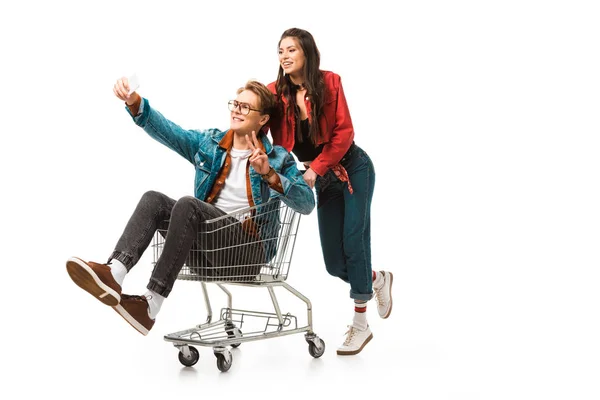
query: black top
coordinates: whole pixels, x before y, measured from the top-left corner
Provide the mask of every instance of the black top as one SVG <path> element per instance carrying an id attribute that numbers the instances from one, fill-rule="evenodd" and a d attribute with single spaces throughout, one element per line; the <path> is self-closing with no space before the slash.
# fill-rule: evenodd
<path id="1" fill-rule="evenodd" d="M 308 118 L 303 120 L 298 119 L 297 120 L 297 128 L 299 132 L 296 136 L 295 144 L 292 150 L 300 162 L 309 161 L 313 161 L 322 151 L 323 145 L 316 146 L 311 140 L 309 135 L 310 127 Z"/>

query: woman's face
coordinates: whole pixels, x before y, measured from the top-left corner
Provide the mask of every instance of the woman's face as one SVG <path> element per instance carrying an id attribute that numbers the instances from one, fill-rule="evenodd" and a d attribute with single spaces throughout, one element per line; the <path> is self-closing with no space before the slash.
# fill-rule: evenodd
<path id="1" fill-rule="evenodd" d="M 305 62 L 305 55 L 298 43 L 297 39 L 292 37 L 287 37 L 282 39 L 279 46 L 279 61 L 281 66 L 286 74 L 294 76 L 302 76 Z"/>

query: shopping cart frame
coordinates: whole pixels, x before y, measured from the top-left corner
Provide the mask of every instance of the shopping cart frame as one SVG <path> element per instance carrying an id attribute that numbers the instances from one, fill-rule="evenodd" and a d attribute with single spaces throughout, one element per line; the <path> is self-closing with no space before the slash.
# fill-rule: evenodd
<path id="1" fill-rule="evenodd" d="M 199 351 L 193 346 L 212 347 L 220 371 L 225 372 L 230 369 L 233 359 L 229 346 L 235 348 L 246 342 L 261 340 L 301 333 L 305 333 L 309 354 L 317 359 L 325 352 L 325 342 L 313 332 L 312 305 L 309 299 L 286 282 L 291 262 L 301 215 L 279 200 L 273 200 L 264 204 L 247 208 L 202 222 L 199 228 L 199 236 L 200 248 L 192 249 L 184 266 L 176 279 L 200 281 L 207 313 L 206 322 L 187 329 L 165 335 L 164 340 L 173 344 L 179 350 L 178 359 L 184 365 L 190 367 L 196 364 L 199 359 Z M 217 246 L 207 250 L 210 246 L 201 239 L 200 235 L 216 235 L 217 231 L 208 227 L 235 225 L 235 221 L 261 221 L 261 217 L 270 234 L 263 234 L 264 239 L 258 235 L 254 245 L 260 242 L 264 248 L 276 246 L 272 256 L 273 249 L 265 250 L 268 254 L 264 263 L 259 266 L 249 263 L 253 267 L 252 271 L 261 270 L 256 274 L 233 276 L 218 276 L 193 273 L 195 269 L 195 261 L 199 256 L 216 255 L 225 248 Z M 268 291 L 273 307 L 273 312 L 253 311 L 233 308 L 233 295 L 224 285 L 235 285 L 247 287 L 265 287 Z M 297 317 L 289 313 L 282 313 L 274 287 L 282 287 L 306 304 L 307 324 L 299 327 Z M 227 295 L 227 306 L 221 309 L 218 320 L 213 321 L 213 311 L 206 283 L 213 283 Z M 158 261 L 164 245 L 166 233 L 166 229 L 156 231 L 153 242 L 154 264 Z M 253 321 L 264 321 L 264 329 L 243 333 L 241 329 L 249 319 Z M 227 250 L 250 244 L 245 244 L 227 247 Z M 223 267 L 211 267 L 215 270 Z"/>

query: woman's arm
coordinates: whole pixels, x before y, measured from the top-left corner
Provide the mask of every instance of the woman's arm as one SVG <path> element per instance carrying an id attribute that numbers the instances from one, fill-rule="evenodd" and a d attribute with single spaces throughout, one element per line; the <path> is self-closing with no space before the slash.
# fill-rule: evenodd
<path id="1" fill-rule="evenodd" d="M 336 100 L 334 117 L 334 121 L 326 121 L 330 124 L 333 122 L 332 133 L 329 142 L 324 145 L 321 154 L 310 164 L 310 168 L 315 171 L 318 175 L 322 176 L 333 166 L 339 163 L 352 144 L 354 137 L 354 131 L 348 106 L 346 100 L 341 82 L 341 78 L 337 75 L 333 73 L 333 87 L 335 91 Z"/>

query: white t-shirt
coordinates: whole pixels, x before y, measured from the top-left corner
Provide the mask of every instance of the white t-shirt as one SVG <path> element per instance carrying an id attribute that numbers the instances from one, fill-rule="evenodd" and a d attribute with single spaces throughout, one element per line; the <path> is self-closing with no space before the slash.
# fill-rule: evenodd
<path id="1" fill-rule="evenodd" d="M 231 161 L 231 168 L 225 182 L 224 186 L 213 204 L 218 208 L 229 214 L 229 213 L 249 206 L 246 185 L 246 166 L 250 155 L 252 151 L 250 149 L 244 150 L 238 150 L 232 147 L 230 151 Z"/>

